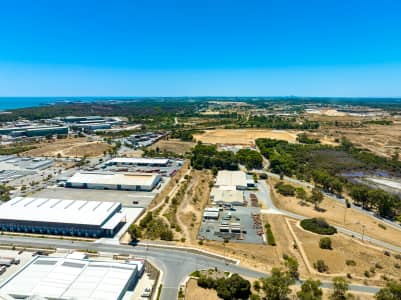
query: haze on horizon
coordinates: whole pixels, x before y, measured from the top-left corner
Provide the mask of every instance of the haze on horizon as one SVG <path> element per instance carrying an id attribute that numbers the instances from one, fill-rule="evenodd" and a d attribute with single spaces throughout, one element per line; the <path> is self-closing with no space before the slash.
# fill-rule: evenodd
<path id="1" fill-rule="evenodd" d="M 333 1 L 260 0 L 246 1 L 224 0 L 113 1 L 97 0 L 80 1 L 22 0 L 0 2 L 0 96 L 270 96 L 396 97 L 401 95 L 401 19 L 399 15 L 401 5 L 400 1 L 347 0 Z"/>

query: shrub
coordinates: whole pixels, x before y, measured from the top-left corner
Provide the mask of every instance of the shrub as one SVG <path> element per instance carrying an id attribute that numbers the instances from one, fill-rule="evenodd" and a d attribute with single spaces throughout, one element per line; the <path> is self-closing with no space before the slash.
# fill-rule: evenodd
<path id="1" fill-rule="evenodd" d="M 276 244 L 274 236 L 272 232 L 271 227 L 269 223 L 268 223 L 266 224 L 265 225 L 266 235 L 268 244 L 272 246 L 275 246 Z"/>
<path id="2" fill-rule="evenodd" d="M 328 267 L 324 261 L 322 260 L 317 260 L 314 264 L 314 268 L 319 272 L 321 272 L 319 273 L 327 272 L 329 268 Z"/>
<path id="3" fill-rule="evenodd" d="M 365 272 L 364 270 L 364 275 L 365 277 L 370 278 L 370 273 L 367 269 Z"/>
<path id="4" fill-rule="evenodd" d="M 356 262 L 353 260 L 346 260 L 346 265 L 349 266 L 356 266 Z"/>
<path id="5" fill-rule="evenodd" d="M 396 269 L 400 269 L 401 267 L 401 265 L 399 263 L 395 263 L 394 266 Z"/>
<path id="6" fill-rule="evenodd" d="M 380 263 L 376 263 L 375 266 L 375 268 L 379 269 L 383 269 L 383 267 Z"/>
<path id="7" fill-rule="evenodd" d="M 327 249 L 331 250 L 332 248 L 332 242 L 330 238 L 328 237 L 323 237 L 325 238 L 321 238 L 319 242 L 319 247 L 322 249 Z"/>
<path id="8" fill-rule="evenodd" d="M 390 258 L 391 254 L 389 251 L 384 251 L 384 255 L 387 256 L 389 256 Z"/>
<path id="9" fill-rule="evenodd" d="M 332 235 L 336 233 L 338 233 L 337 232 L 336 228 L 328 224 L 324 219 L 320 218 L 313 218 L 311 219 L 305 219 L 300 222 L 301 227 L 306 230 L 319 234 L 324 235 Z"/>
<path id="10" fill-rule="evenodd" d="M 382 229 L 386 230 L 386 226 L 380 223 L 377 225 Z"/>
<path id="11" fill-rule="evenodd" d="M 264 179 L 263 180 L 268 178 L 268 175 L 265 173 L 260 173 L 259 176 L 260 179 Z"/>
<path id="12" fill-rule="evenodd" d="M 291 185 L 289 184 L 281 184 L 277 186 L 276 187 L 277 192 L 284 196 L 294 196 L 295 194 L 296 189 Z"/>

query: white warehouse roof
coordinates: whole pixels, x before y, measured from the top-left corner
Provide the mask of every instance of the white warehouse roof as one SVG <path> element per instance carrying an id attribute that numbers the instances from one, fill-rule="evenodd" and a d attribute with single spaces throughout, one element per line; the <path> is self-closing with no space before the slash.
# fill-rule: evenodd
<path id="1" fill-rule="evenodd" d="M 244 201 L 244 193 L 243 191 L 235 190 L 229 190 L 213 187 L 210 194 L 211 200 L 214 202 L 236 203 L 241 203 L 241 205 Z"/>
<path id="2" fill-rule="evenodd" d="M 115 158 L 107 162 L 109 164 L 113 163 L 122 164 L 131 164 L 135 165 L 139 164 L 150 165 L 154 164 L 161 165 L 165 165 L 169 163 L 169 159 L 163 158 L 127 158 L 123 157 L 121 158 Z"/>
<path id="3" fill-rule="evenodd" d="M 247 186 L 247 178 L 245 172 L 241 171 L 228 171 L 224 170 L 218 172 L 216 182 L 216 186 L 231 186 L 242 187 L 246 188 Z"/>
<path id="4" fill-rule="evenodd" d="M 83 183 L 101 185 L 113 185 L 136 186 L 152 186 L 157 179 L 161 176 L 157 174 L 135 173 L 107 173 L 85 172 L 81 172 L 73 175 L 67 182 L 74 184 L 75 183 Z"/>
<path id="5" fill-rule="evenodd" d="M 137 266 L 134 264 L 76 259 L 37 256 L 27 265 L 21 270 L 3 283 L 0 288 L 0 292 L 11 296 L 18 299 L 36 295 L 47 298 L 56 299 L 116 300 L 122 298 L 127 289 L 127 287 L 137 275 Z"/>
<path id="6" fill-rule="evenodd" d="M 82 200 L 67 200 L 40 198 L 29 198 L 17 197 L 0 206 L 0 220 L 10 220 L 57 223 L 78 224 L 100 226 L 110 217 L 121 204 L 113 202 L 88 201 Z"/>

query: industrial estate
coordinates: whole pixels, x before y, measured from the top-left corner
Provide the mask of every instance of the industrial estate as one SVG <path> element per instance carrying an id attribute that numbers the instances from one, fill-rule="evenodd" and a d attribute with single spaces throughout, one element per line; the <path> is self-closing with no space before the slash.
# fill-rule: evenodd
<path id="1" fill-rule="evenodd" d="M 401 162 L 399 157 L 401 120 L 401 107 L 394 104 L 387 106 L 368 101 L 356 105 L 344 99 L 326 101 L 322 99 L 196 98 L 192 99 L 147 99 L 122 102 L 106 101 L 89 103 L 73 102 L 12 110 L 0 114 L 0 299 L 125 299 L 310 299 L 333 299 L 335 293 L 368 300 L 398 288 L 401 274 Z M 89 108 L 93 115 L 85 115 Z"/>

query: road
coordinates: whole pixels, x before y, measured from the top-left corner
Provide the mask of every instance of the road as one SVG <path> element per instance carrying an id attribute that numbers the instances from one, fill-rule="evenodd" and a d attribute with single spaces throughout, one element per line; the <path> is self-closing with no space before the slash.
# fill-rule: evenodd
<path id="1" fill-rule="evenodd" d="M 373 212 L 371 211 L 366 210 L 360 207 L 353 204 L 351 204 L 351 208 L 357 210 L 361 213 L 372 218 L 376 218 L 377 219 L 398 230 L 401 230 L 401 224 L 399 224 L 390 220 L 385 219 L 379 216 Z M 284 176 L 284 180 L 297 184 L 309 189 L 313 189 L 315 186 L 307 182 L 295 179 L 290 177 Z M 338 196 L 322 191 L 325 195 L 326 196 L 332 200 L 336 201 L 345 205 L 345 200 L 337 197 Z M 268 176 L 276 178 L 280 178 L 280 176 L 274 173 L 269 172 L 265 172 Z"/>
<path id="2" fill-rule="evenodd" d="M 61 240 L 57 239 L 48 239 L 25 237 L 15 237 L 0 235 L 0 244 L 11 244 L 24 246 L 43 247 L 70 249 L 88 249 L 95 250 L 99 252 L 112 253 L 127 254 L 146 258 L 160 268 L 163 274 L 163 287 L 161 295 L 162 300 L 176 299 L 178 292 L 179 286 L 188 275 L 195 270 L 202 269 L 216 268 L 238 274 L 246 277 L 257 278 L 268 276 L 268 274 L 256 271 L 234 264 L 230 264 L 223 259 L 213 257 L 203 254 L 198 254 L 184 250 L 159 248 L 144 245 L 140 246 L 118 245 L 113 245 L 102 243 L 97 243 Z M 350 290 L 356 292 L 377 293 L 378 287 L 357 285 L 350 285 Z M 324 282 L 321 286 L 331 288 L 331 282 Z"/>

